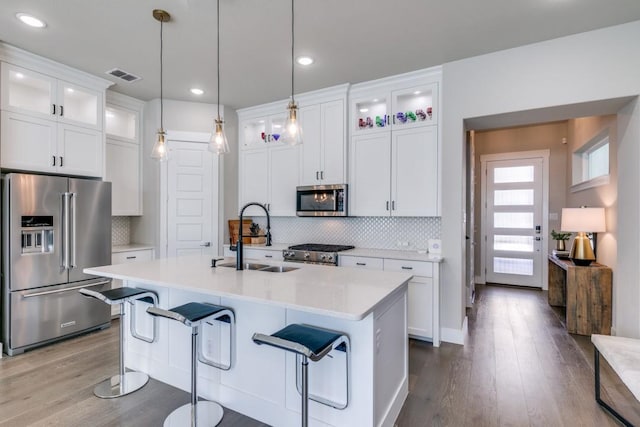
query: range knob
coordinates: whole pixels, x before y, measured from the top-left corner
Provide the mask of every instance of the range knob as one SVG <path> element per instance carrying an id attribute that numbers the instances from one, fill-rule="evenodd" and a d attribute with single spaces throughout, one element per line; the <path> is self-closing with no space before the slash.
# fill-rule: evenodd
<path id="1" fill-rule="evenodd" d="M 321 260 L 324 261 L 327 259 L 327 255 L 326 254 L 322 254 L 320 257 Z"/>
<path id="2" fill-rule="evenodd" d="M 307 259 L 311 258 L 310 257 L 310 253 L 309 252 L 305 252 L 304 254 L 304 258 Z"/>
<path id="3" fill-rule="evenodd" d="M 334 258 L 334 256 L 332 255 L 327 255 L 326 260 L 330 262 L 333 262 Z"/>

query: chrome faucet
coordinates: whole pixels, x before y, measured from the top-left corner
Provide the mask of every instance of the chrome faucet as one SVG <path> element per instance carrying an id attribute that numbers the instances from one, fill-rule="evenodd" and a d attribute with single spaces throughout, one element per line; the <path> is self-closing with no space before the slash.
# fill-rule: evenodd
<path id="1" fill-rule="evenodd" d="M 237 252 L 236 265 L 236 270 L 243 270 L 244 265 L 243 260 L 243 236 L 243 220 L 244 210 L 250 206 L 257 206 L 261 208 L 265 211 L 267 217 L 266 238 L 266 246 L 271 246 L 270 220 L 270 216 L 268 210 L 265 205 L 255 202 L 251 202 L 242 207 L 239 214 L 239 221 L 240 225 L 238 233 L 238 239 L 236 248 Z"/>

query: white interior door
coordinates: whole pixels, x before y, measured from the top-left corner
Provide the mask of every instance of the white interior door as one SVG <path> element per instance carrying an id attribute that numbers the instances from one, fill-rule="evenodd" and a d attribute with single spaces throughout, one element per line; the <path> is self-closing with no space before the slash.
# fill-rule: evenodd
<path id="1" fill-rule="evenodd" d="M 217 157 L 207 150 L 207 145 L 199 142 L 193 142 L 169 140 L 170 159 L 167 163 L 167 256 L 172 257 L 193 254 L 217 254 L 217 214 L 218 208 Z"/>
<path id="2" fill-rule="evenodd" d="M 483 161 L 485 196 L 485 243 L 484 241 L 486 282 L 524 286 L 542 287 L 542 252 L 543 190 L 543 158 L 525 158 L 523 159 Z"/>

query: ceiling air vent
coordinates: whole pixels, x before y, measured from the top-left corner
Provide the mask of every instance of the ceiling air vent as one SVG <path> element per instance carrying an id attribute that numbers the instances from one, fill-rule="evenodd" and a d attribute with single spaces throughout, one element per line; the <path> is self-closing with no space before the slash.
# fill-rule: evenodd
<path id="1" fill-rule="evenodd" d="M 134 82 L 139 80 L 143 78 L 127 72 L 123 70 L 116 68 L 113 69 L 108 71 L 105 73 L 130 83 Z"/>

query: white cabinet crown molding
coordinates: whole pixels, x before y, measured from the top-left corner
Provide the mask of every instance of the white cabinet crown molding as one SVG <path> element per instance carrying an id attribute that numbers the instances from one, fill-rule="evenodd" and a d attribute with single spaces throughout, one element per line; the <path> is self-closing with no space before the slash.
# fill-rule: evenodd
<path id="1" fill-rule="evenodd" d="M 131 97 L 111 90 L 106 90 L 106 103 L 115 105 L 129 109 L 134 110 L 139 110 L 141 115 L 145 105 L 145 102 L 136 98 Z"/>
<path id="2" fill-rule="evenodd" d="M 115 83 L 103 78 L 99 77 L 93 75 L 52 60 L 29 52 L 4 42 L 0 42 L 0 60 L 16 65 L 41 72 L 61 80 L 71 81 L 82 86 L 103 90 L 115 84 Z"/>
<path id="3" fill-rule="evenodd" d="M 435 83 L 441 84 L 442 76 L 442 66 L 436 66 L 425 69 L 417 70 L 402 74 L 395 75 L 351 85 L 349 92 L 349 96 L 360 96 L 361 92 L 367 94 L 373 90 L 381 90 L 390 91 L 400 87 L 410 87 L 416 85 Z"/>

